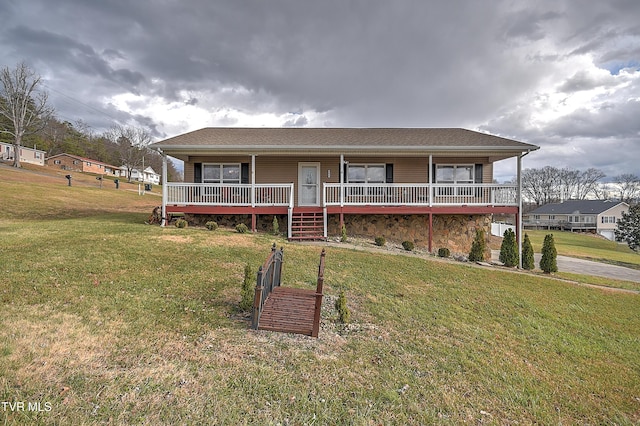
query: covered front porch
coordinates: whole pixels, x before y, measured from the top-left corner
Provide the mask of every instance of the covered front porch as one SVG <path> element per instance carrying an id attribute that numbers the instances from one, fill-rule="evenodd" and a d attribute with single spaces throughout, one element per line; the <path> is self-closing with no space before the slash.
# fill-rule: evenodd
<path id="1" fill-rule="evenodd" d="M 296 201 L 294 184 L 215 184 L 193 183 L 167 183 L 163 186 L 165 215 L 179 212 L 202 215 L 251 215 L 251 229 L 256 230 L 257 216 L 262 215 L 287 215 L 287 235 L 289 239 L 326 239 L 328 231 L 328 215 L 337 215 L 341 226 L 344 222 L 344 215 L 378 215 L 382 214 L 423 215 L 429 218 L 424 225 L 431 232 L 434 215 L 461 215 L 512 214 L 517 216 L 519 209 L 518 189 L 516 185 L 504 184 L 478 184 L 454 185 L 419 183 L 390 183 L 380 184 L 323 183 L 317 205 L 299 205 Z M 304 223 L 314 228 L 317 232 L 304 232 Z M 429 239 L 429 251 L 433 245 Z"/>

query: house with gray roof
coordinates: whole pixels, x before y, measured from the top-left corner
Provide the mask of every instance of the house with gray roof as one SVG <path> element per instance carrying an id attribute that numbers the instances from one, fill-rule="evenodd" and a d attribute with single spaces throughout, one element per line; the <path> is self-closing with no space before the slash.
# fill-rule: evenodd
<path id="1" fill-rule="evenodd" d="M 626 202 L 605 200 L 569 200 L 562 203 L 551 203 L 540 207 L 523 216 L 523 226 L 527 229 L 552 229 L 598 233 L 610 240 L 615 240 L 614 232 L 617 227 L 617 221 L 622 218 L 622 213 L 627 213 L 630 207 Z"/>
<path id="2" fill-rule="evenodd" d="M 490 218 L 493 213 L 512 214 L 519 220 L 521 201 L 518 185 L 493 183 L 493 167 L 496 162 L 514 157 L 518 159 L 516 174 L 520 174 L 522 156 L 539 148 L 530 144 L 479 132 L 456 128 L 204 128 L 152 144 L 165 156 L 171 156 L 184 161 L 184 182 L 163 182 L 163 218 L 177 212 L 185 214 L 190 221 L 203 223 L 207 220 L 246 222 L 250 229 L 269 229 L 275 216 L 291 240 L 324 239 L 339 235 L 343 225 L 349 235 L 385 236 L 388 241 L 411 241 L 430 250 L 446 246 L 453 252 L 468 253 L 476 228 L 482 227 L 489 236 Z"/>

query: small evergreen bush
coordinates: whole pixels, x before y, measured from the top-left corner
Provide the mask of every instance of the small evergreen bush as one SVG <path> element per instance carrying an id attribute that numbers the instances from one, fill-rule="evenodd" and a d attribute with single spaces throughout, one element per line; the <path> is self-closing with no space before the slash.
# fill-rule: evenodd
<path id="1" fill-rule="evenodd" d="M 522 254 L 522 265 L 523 269 L 528 270 L 533 270 L 535 266 L 534 251 L 530 240 L 528 234 L 525 234 L 523 243 Z"/>
<path id="2" fill-rule="evenodd" d="M 547 234 L 544 239 L 542 250 L 542 257 L 540 263 L 540 269 L 544 272 L 549 274 L 558 271 L 557 262 L 557 252 L 553 238 L 553 234 Z"/>
<path id="3" fill-rule="evenodd" d="M 443 258 L 447 258 L 450 257 L 450 250 L 447 248 L 439 248 L 438 251 L 438 256 Z"/>
<path id="4" fill-rule="evenodd" d="M 276 216 L 274 216 L 272 224 L 272 231 L 273 235 L 279 235 L 279 233 L 280 233 L 278 220 Z"/>
<path id="5" fill-rule="evenodd" d="M 413 251 L 414 249 L 414 243 L 411 241 L 403 241 L 402 243 L 402 247 L 407 251 Z"/>
<path id="6" fill-rule="evenodd" d="M 188 222 L 184 219 L 181 218 L 181 219 L 176 220 L 175 225 L 178 228 L 184 228 L 188 227 Z"/>
<path id="7" fill-rule="evenodd" d="M 241 300 L 239 306 L 241 310 L 246 311 L 250 310 L 253 305 L 255 292 L 253 283 L 254 283 L 253 279 L 254 277 L 250 265 L 246 264 L 244 270 L 244 278 L 241 289 Z"/>
<path id="8" fill-rule="evenodd" d="M 243 223 L 241 223 L 236 225 L 236 231 L 239 233 L 243 234 L 248 232 L 249 230 L 247 226 Z"/>
<path id="9" fill-rule="evenodd" d="M 379 236 L 375 238 L 375 244 L 378 246 L 383 246 L 386 244 L 386 240 L 385 237 L 381 236 Z"/>
<path id="10" fill-rule="evenodd" d="M 468 257 L 470 262 L 484 261 L 484 255 L 486 244 L 484 234 L 484 230 L 479 229 L 476 231 L 476 235 L 472 244 L 470 252 Z"/>
<path id="11" fill-rule="evenodd" d="M 516 236 L 513 230 L 507 228 L 503 235 L 503 240 L 501 246 L 500 252 L 499 259 L 504 265 L 504 266 L 511 267 L 517 266 L 519 262 L 518 247 L 516 240 Z"/>
<path id="12" fill-rule="evenodd" d="M 207 221 L 205 225 L 206 228 L 211 231 L 214 231 L 218 229 L 218 225 L 217 222 L 213 221 Z"/>
<path id="13" fill-rule="evenodd" d="M 347 242 L 348 240 L 346 228 L 346 227 L 343 223 L 341 230 L 341 242 Z"/>
<path id="14" fill-rule="evenodd" d="M 344 291 L 341 291 L 338 297 L 335 302 L 335 307 L 338 313 L 338 319 L 342 324 L 349 322 L 350 312 L 346 302 L 346 297 Z"/>

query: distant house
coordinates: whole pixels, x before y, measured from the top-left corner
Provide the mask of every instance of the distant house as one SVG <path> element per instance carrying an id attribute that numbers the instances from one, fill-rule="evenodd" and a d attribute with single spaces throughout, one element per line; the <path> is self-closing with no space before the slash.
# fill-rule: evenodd
<path id="1" fill-rule="evenodd" d="M 629 204 L 620 201 L 598 200 L 571 200 L 560 203 L 553 203 L 542 206 L 527 214 L 523 215 L 523 225 L 525 229 L 554 229 L 574 231 L 586 231 L 600 234 L 610 240 L 615 240 L 614 231 L 617 226 L 617 222 L 622 216 L 623 212 L 628 212 Z"/>
<path id="2" fill-rule="evenodd" d="M 48 165 L 65 170 L 81 172 L 94 173 L 103 175 L 120 176 L 120 169 L 117 167 L 106 163 L 91 159 L 70 154 L 63 153 L 47 158 L 46 163 Z"/>
<path id="3" fill-rule="evenodd" d="M 21 147 L 20 150 L 20 162 L 28 163 L 43 166 L 45 165 L 45 158 L 46 152 L 44 151 L 33 148 Z M 15 149 L 13 144 L 5 143 L 0 141 L 0 159 L 5 161 L 9 161 L 15 159 Z"/>
<path id="4" fill-rule="evenodd" d="M 131 180 L 140 182 L 153 184 L 158 185 L 160 184 L 160 175 L 155 172 L 153 168 L 149 166 L 142 171 L 135 168 L 131 170 Z M 128 171 L 126 166 L 120 166 L 120 175 L 128 179 Z"/>

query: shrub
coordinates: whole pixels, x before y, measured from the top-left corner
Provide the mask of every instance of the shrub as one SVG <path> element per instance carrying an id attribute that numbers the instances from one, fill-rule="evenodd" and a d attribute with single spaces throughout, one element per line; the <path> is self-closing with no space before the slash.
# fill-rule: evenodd
<path id="1" fill-rule="evenodd" d="M 533 270 L 535 266 L 534 251 L 530 240 L 528 234 L 525 234 L 523 243 L 522 254 L 522 265 L 523 269 L 528 270 Z"/>
<path id="2" fill-rule="evenodd" d="M 505 266 L 509 267 L 513 267 L 518 265 L 519 260 L 518 247 L 515 234 L 513 230 L 508 229 L 504 232 L 500 252 L 499 259 Z"/>
<path id="3" fill-rule="evenodd" d="M 413 251 L 414 249 L 414 243 L 411 241 L 403 241 L 402 243 L 402 247 L 407 251 Z"/>
<path id="4" fill-rule="evenodd" d="M 484 253 L 486 245 L 484 234 L 484 230 L 479 229 L 476 231 L 476 235 L 472 244 L 470 252 L 468 257 L 470 262 L 484 261 Z"/>
<path id="5" fill-rule="evenodd" d="M 450 250 L 447 248 L 439 248 L 438 251 L 438 256 L 444 258 L 450 257 Z"/>
<path id="6" fill-rule="evenodd" d="M 218 225 L 217 222 L 213 221 L 207 221 L 205 225 L 206 228 L 211 231 L 214 231 L 218 229 Z"/>
<path id="7" fill-rule="evenodd" d="M 540 268 L 543 272 L 547 273 L 558 272 L 557 261 L 557 252 L 553 238 L 553 234 L 547 234 L 544 239 L 542 250 L 542 257 L 540 263 Z"/>
<path id="8" fill-rule="evenodd" d="M 241 310 L 246 311 L 250 310 L 253 306 L 255 291 L 253 283 L 254 274 L 253 273 L 250 266 L 246 263 L 244 270 L 244 278 L 241 289 L 241 300 L 239 306 Z"/>
<path id="9" fill-rule="evenodd" d="M 274 216 L 272 224 L 272 231 L 273 235 L 279 235 L 280 231 L 279 230 L 279 225 L 278 220 L 276 216 Z"/>
<path id="10" fill-rule="evenodd" d="M 235 229 L 236 229 L 237 232 L 243 234 L 248 232 L 249 231 L 248 226 L 243 223 L 239 223 L 241 224 L 237 224 Z"/>
<path id="11" fill-rule="evenodd" d="M 381 236 L 379 236 L 375 238 L 375 244 L 378 246 L 383 246 L 386 244 L 386 240 L 385 237 Z"/>
<path id="12" fill-rule="evenodd" d="M 185 228 L 188 226 L 188 222 L 186 220 L 181 218 L 181 219 L 176 220 L 175 225 L 178 228 Z"/>
<path id="13" fill-rule="evenodd" d="M 347 242 L 348 240 L 346 228 L 346 227 L 343 223 L 341 230 L 341 242 Z"/>
<path id="14" fill-rule="evenodd" d="M 350 316 L 350 312 L 347 305 L 346 301 L 346 297 L 344 291 L 341 291 L 338 297 L 335 302 L 335 307 L 338 313 L 338 320 L 342 323 L 348 323 Z"/>

